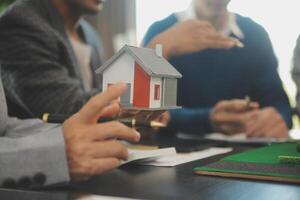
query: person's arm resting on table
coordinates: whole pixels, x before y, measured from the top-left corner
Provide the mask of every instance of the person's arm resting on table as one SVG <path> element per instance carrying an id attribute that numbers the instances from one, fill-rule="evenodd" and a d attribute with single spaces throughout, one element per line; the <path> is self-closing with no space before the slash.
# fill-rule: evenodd
<path id="1" fill-rule="evenodd" d="M 292 127 L 292 121 L 291 117 L 292 113 L 291 107 L 277 70 L 278 64 L 271 42 L 266 31 L 260 26 L 260 30 L 257 34 L 257 43 L 256 54 L 253 54 L 254 58 L 252 59 L 254 69 L 253 74 L 249 75 L 253 80 L 252 90 L 250 95 L 253 100 L 258 102 L 261 108 L 257 117 L 248 124 L 247 135 L 250 137 L 288 137 L 288 129 Z"/>
<path id="2" fill-rule="evenodd" d="M 29 120 L 23 121 L 12 118 L 8 119 L 7 131 L 5 132 L 3 137 L 0 137 L 0 184 L 4 187 L 23 187 L 27 188 L 37 186 L 49 185 L 62 182 L 66 182 L 70 180 L 68 167 L 66 157 L 64 139 L 61 126 L 56 125 L 44 124 L 38 120 Z"/>
<path id="3" fill-rule="evenodd" d="M 97 123 L 98 119 L 102 117 L 111 117 L 117 115 L 120 108 L 118 102 L 113 101 L 117 99 L 127 90 L 126 84 L 120 83 L 112 86 L 106 91 L 92 98 L 80 111 L 69 118 L 62 126 L 46 124 L 42 124 L 38 121 L 21 121 L 13 119 L 9 119 L 4 136 L 0 138 L 0 184 L 4 187 L 30 187 L 54 184 L 64 182 L 71 180 L 86 180 L 92 176 L 97 175 L 118 167 L 121 161 L 128 159 L 128 150 L 117 140 L 120 139 L 136 142 L 140 139 L 140 134 L 134 130 L 118 122 Z"/>

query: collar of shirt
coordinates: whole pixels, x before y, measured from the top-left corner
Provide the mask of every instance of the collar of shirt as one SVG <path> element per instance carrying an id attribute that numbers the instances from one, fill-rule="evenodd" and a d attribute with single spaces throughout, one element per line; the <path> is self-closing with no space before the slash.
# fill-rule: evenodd
<path id="1" fill-rule="evenodd" d="M 238 25 L 236 19 L 236 15 L 233 13 L 229 12 L 229 16 L 227 26 L 221 31 L 220 32 L 221 34 L 229 36 L 231 33 L 239 39 L 243 39 L 244 38 L 244 34 Z M 195 19 L 197 18 L 195 8 L 192 6 L 190 6 L 187 10 L 180 12 L 176 13 L 176 18 L 177 16 L 178 21 L 182 22 L 191 19 Z"/>

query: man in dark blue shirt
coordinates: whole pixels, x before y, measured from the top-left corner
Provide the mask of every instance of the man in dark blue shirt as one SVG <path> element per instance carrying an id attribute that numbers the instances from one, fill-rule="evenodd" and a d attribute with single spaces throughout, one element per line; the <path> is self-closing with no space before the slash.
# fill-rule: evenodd
<path id="1" fill-rule="evenodd" d="M 182 73 L 183 77 L 178 84 L 178 103 L 184 108 L 180 110 L 170 111 L 171 120 L 168 126 L 177 131 L 196 133 L 207 133 L 215 131 L 231 134 L 245 132 L 250 137 L 288 137 L 288 128 L 292 126 L 291 117 L 291 110 L 288 99 L 285 93 L 277 71 L 278 64 L 271 45 L 268 35 L 264 29 L 250 19 L 229 12 L 226 7 L 231 0 L 194 0 L 190 8 L 186 11 L 174 14 L 161 21 L 154 23 L 148 31 L 144 39 L 144 46 L 153 47 L 158 43 L 164 46 L 164 56 Z M 239 48 L 234 44 L 236 40 L 240 40 L 245 48 Z M 246 100 L 242 100 L 247 96 L 254 102 L 249 106 Z"/>

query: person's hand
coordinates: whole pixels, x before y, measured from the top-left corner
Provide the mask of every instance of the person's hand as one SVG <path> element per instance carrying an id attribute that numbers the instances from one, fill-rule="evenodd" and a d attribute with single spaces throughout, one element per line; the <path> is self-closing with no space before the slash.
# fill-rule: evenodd
<path id="1" fill-rule="evenodd" d="M 128 150 L 116 139 L 121 139 L 136 142 L 140 140 L 140 134 L 134 130 L 118 122 L 97 123 L 97 120 L 102 117 L 110 117 L 116 115 L 119 111 L 120 108 L 118 102 L 113 102 L 127 90 L 126 84 L 120 83 L 110 87 L 104 92 L 90 99 L 87 103 L 80 111 L 69 118 L 63 125 L 63 130 L 66 146 L 66 152 L 69 168 L 70 175 L 73 180 L 86 180 L 92 176 L 101 174 L 117 167 L 120 165 L 120 160 L 124 160 L 128 159 Z"/>
<path id="2" fill-rule="evenodd" d="M 173 56 L 186 54 L 195 52 L 210 48 L 219 49 L 229 49 L 235 46 L 235 41 L 218 33 L 212 25 L 208 22 L 195 19 L 191 19 L 184 22 L 178 23 L 164 32 L 156 36 L 148 45 L 149 48 L 155 48 L 156 44 L 163 44 L 163 56 L 166 58 Z"/>
<path id="3" fill-rule="evenodd" d="M 171 118 L 170 113 L 167 111 L 165 112 L 158 117 L 155 121 L 157 121 L 165 125 L 166 126 L 167 126 Z"/>
<path id="4" fill-rule="evenodd" d="M 263 137 L 280 138 L 284 138 L 288 137 L 288 128 L 284 120 L 280 114 L 273 108 L 271 107 L 266 107 L 268 108 L 264 108 L 259 111 L 257 117 L 249 121 L 248 125 L 247 123 L 246 133 L 248 137 Z"/>
<path id="5" fill-rule="evenodd" d="M 258 112 L 259 104 L 255 102 L 251 102 L 249 106 L 247 100 L 231 100 L 229 101 L 221 101 L 218 103 L 216 105 L 213 109 L 210 115 L 210 120 L 214 129 L 214 131 L 219 132 L 230 135 L 245 132 L 247 123 L 252 119 L 255 118 Z"/>

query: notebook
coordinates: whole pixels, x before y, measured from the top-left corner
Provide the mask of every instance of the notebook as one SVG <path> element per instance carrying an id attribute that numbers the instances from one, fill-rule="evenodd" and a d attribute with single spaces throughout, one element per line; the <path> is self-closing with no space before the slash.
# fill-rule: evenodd
<path id="1" fill-rule="evenodd" d="M 280 144 L 273 144 L 269 146 L 229 156 L 217 162 L 201 167 L 194 168 L 194 172 L 199 175 L 219 176 L 223 177 L 236 178 L 249 179 L 262 180 L 275 181 L 300 184 L 300 165 L 292 164 L 282 164 L 279 160 L 279 156 L 294 156 L 299 157 L 300 153 L 296 149 L 296 143 L 284 143 Z"/>

